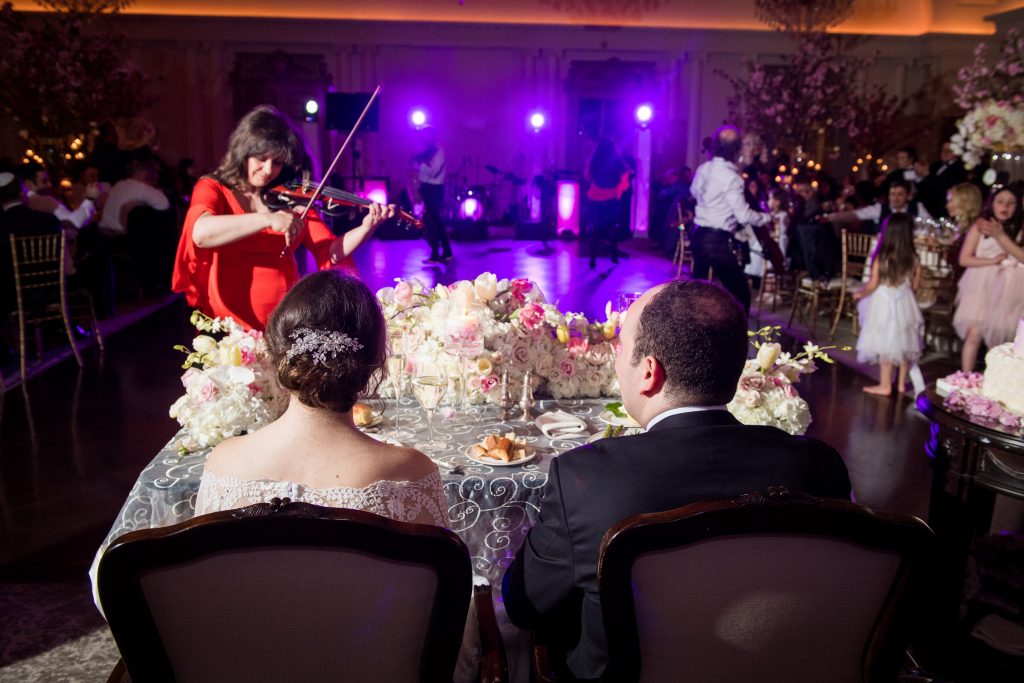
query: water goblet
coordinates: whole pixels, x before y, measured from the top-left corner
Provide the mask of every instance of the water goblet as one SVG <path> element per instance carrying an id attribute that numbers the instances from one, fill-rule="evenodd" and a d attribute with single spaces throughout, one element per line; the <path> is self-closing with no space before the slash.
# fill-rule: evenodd
<path id="1" fill-rule="evenodd" d="M 439 452 L 447 446 L 442 442 L 437 440 L 435 434 L 433 426 L 433 416 L 435 411 L 440 404 L 447 390 L 448 379 L 443 365 L 434 359 L 424 358 L 419 358 L 414 361 L 414 372 L 412 380 L 413 393 L 426 413 L 428 430 L 428 441 L 416 444 L 417 448 L 426 453 Z"/>

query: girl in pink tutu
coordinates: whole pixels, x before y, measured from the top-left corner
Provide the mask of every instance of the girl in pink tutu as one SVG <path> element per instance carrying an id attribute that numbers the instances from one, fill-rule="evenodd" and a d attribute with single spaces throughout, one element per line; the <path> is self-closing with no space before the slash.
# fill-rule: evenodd
<path id="1" fill-rule="evenodd" d="M 967 372 L 974 371 L 981 341 L 989 348 L 1013 340 L 1018 321 L 1024 316 L 1024 257 L 1021 200 L 1013 191 L 1005 187 L 994 190 L 990 196 L 981 216 L 971 227 L 966 236 L 959 258 L 960 265 L 966 269 L 958 284 L 957 305 L 953 322 L 958 335 L 963 339 L 962 358 L 962 371 Z"/>
<path id="2" fill-rule="evenodd" d="M 858 307 L 861 329 L 856 346 L 859 362 L 879 363 L 880 369 L 880 384 L 864 387 L 866 393 L 888 396 L 892 393 L 893 368 L 899 366 L 897 386 L 899 392 L 904 392 L 909 369 L 920 357 L 922 348 L 923 318 L 913 293 L 919 283 L 921 267 L 914 248 L 912 219 L 905 213 L 893 213 L 885 222 L 873 257 L 869 282 L 865 288 L 854 293 L 854 300 L 859 301 Z"/>

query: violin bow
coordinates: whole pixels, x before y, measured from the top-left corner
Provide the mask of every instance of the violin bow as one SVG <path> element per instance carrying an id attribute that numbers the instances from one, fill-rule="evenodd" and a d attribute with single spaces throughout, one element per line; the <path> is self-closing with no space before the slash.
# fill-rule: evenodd
<path id="1" fill-rule="evenodd" d="M 300 220 L 304 220 L 325 187 L 330 176 L 348 145 L 357 131 L 366 115 L 378 96 L 382 88 L 382 84 L 378 84 L 351 130 L 336 154 L 328 169 L 323 173 L 321 181 L 309 199 L 299 218 Z M 281 252 L 282 259 L 287 252 L 287 245 Z"/>

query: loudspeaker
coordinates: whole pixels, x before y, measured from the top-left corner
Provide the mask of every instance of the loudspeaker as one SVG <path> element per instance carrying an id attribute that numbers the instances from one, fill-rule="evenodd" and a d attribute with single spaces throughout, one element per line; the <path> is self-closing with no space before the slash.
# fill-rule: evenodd
<path id="1" fill-rule="evenodd" d="M 372 93 L 327 93 L 326 100 L 326 115 L 325 124 L 328 129 L 346 131 L 351 131 L 359 116 L 371 98 Z M 373 132 L 378 131 L 380 102 L 379 97 L 367 113 L 359 130 Z"/>

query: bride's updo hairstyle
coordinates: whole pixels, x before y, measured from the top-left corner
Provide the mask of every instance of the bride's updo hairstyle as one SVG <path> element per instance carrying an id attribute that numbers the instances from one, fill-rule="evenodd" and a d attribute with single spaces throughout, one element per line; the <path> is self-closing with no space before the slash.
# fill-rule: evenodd
<path id="1" fill-rule="evenodd" d="M 382 376 L 386 355 L 386 323 L 376 298 L 363 282 L 337 270 L 327 270 L 310 274 L 299 281 L 286 295 L 274 310 L 269 318 L 265 339 L 281 386 L 293 393 L 305 405 L 341 413 L 349 411 L 373 378 Z"/>

